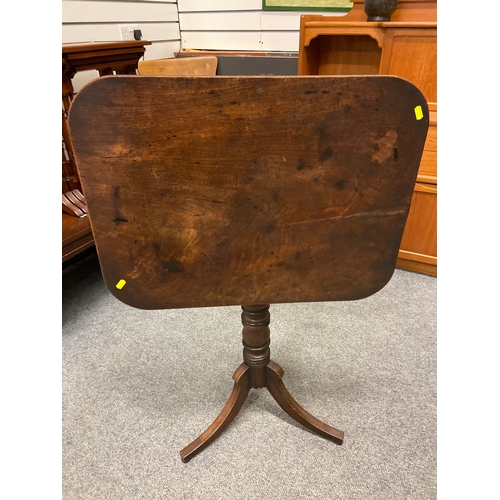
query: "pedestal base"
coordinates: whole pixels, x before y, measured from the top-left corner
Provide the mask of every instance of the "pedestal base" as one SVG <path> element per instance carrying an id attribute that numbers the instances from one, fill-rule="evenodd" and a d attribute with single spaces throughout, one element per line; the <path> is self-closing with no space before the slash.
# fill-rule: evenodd
<path id="1" fill-rule="evenodd" d="M 245 362 L 240 365 L 233 375 L 234 385 L 232 392 L 222 411 L 210 426 L 203 433 L 180 452 L 182 461 L 186 463 L 216 439 L 229 425 L 237 415 L 248 395 L 251 388 L 257 388 L 266 387 L 283 410 L 292 418 L 312 431 L 330 440 L 339 445 L 343 443 L 344 432 L 330 426 L 311 415 L 296 402 L 286 388 L 282 380 L 284 373 L 283 369 L 269 358 L 269 305 L 262 306 L 242 306 L 244 356 Z"/>

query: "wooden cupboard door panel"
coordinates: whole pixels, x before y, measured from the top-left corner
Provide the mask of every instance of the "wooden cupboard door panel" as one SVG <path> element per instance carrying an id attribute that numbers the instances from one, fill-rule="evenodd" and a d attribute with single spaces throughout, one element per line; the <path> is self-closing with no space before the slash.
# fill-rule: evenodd
<path id="1" fill-rule="evenodd" d="M 403 251 L 435 257 L 437 257 L 437 186 L 417 182 L 412 199 L 411 205 L 400 248 Z"/>
<path id="2" fill-rule="evenodd" d="M 426 141 L 424 145 L 424 150 L 427 151 L 432 151 L 436 152 L 437 150 L 437 126 L 434 126 L 430 125 L 428 131 Z"/>
<path id="3" fill-rule="evenodd" d="M 420 165 L 418 174 L 417 181 L 433 184 L 437 184 L 437 153 L 434 151 L 424 151 L 422 157 Z"/>
<path id="4" fill-rule="evenodd" d="M 417 180 L 418 181 L 426 183 L 437 184 L 437 125 L 431 125 L 429 127 L 427 135 L 418 175 Z"/>
<path id="5" fill-rule="evenodd" d="M 408 80 L 416 85 L 424 95 L 428 102 L 437 102 L 437 35 L 420 36 L 413 34 L 408 31 L 396 32 L 393 37 L 390 52 L 390 57 L 387 68 L 381 68 L 381 73 L 386 73 L 392 75 L 396 75 Z"/>

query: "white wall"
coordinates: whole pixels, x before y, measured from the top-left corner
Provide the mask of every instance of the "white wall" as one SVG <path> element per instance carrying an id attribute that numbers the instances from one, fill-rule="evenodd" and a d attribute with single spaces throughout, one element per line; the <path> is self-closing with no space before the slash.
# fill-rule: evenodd
<path id="1" fill-rule="evenodd" d="M 262 0 L 178 0 L 178 6 L 182 49 L 232 50 L 249 51 L 282 52 L 298 52 L 299 40 L 300 16 L 311 12 L 289 11 L 262 11 Z M 315 14 L 336 15 L 344 16 L 345 12 L 331 12 L 314 12 Z"/>
<path id="2" fill-rule="evenodd" d="M 142 31 L 144 40 L 152 41 L 152 45 L 146 47 L 145 59 L 152 59 L 173 57 L 174 53 L 182 49 L 198 49 L 277 52 L 294 53 L 298 52 L 300 19 L 301 14 L 311 12 L 289 11 L 262 11 L 262 0 L 62 0 L 62 42 L 82 42 L 113 41 L 120 40 L 119 25 L 124 24 L 137 24 Z M 86 82 L 98 77 L 97 71 L 88 71 L 75 74 L 73 84 L 77 92 Z M 319 14 L 343 16 L 346 12 L 314 12 Z"/>
<path id="3" fill-rule="evenodd" d="M 173 57 L 174 52 L 180 51 L 180 32 L 176 0 L 62 0 L 62 43 L 79 42 L 116 41 L 121 39 L 119 25 L 124 24 L 137 24 L 142 31 L 143 39 L 151 41 L 152 45 L 146 46 L 145 59 L 152 59 Z M 97 71 L 85 71 L 75 75 L 73 82 L 76 92 L 85 84 L 98 76 Z"/>

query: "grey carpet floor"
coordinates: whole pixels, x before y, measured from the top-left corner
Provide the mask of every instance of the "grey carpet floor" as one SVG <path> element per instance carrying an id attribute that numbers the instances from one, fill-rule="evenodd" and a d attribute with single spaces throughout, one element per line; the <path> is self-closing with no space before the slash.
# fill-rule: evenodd
<path id="1" fill-rule="evenodd" d="M 230 307 L 178 310 L 144 311 L 123 305 L 106 290 L 96 261 L 90 261 L 63 277 L 62 456 L 63 500 L 140 499 L 259 499 L 428 500 L 436 498 L 436 278 L 399 270 L 380 292 L 362 301 L 271 305 L 271 356 L 285 371 L 284 382 L 293 397 L 314 416 L 346 432 L 344 444 L 340 447 L 304 429 L 285 414 L 265 389 L 252 391 L 237 418 L 217 440 L 187 464 L 181 463 L 179 451 L 203 431 L 220 412 L 233 387 L 232 374 L 242 360 L 240 307 Z"/>

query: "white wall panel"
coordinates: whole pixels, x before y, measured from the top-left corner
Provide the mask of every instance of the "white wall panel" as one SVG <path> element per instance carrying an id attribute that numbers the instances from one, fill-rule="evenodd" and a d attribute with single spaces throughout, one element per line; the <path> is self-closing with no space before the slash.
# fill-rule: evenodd
<path id="1" fill-rule="evenodd" d="M 224 32 L 220 31 L 216 32 L 199 32 L 195 31 L 191 32 L 181 32 L 181 49 L 219 50 L 246 51 L 257 51 L 262 50 L 261 36 L 259 31 L 253 32 Z"/>
<path id="2" fill-rule="evenodd" d="M 177 19 L 177 6 L 175 2 L 168 3 L 160 2 L 130 1 L 97 1 L 67 0 L 62 2 L 62 23 L 69 23 L 113 22 L 131 22 L 148 21 L 171 20 Z"/>
<path id="3" fill-rule="evenodd" d="M 182 31 L 249 31 L 260 31 L 261 27 L 260 12 L 256 11 L 253 12 L 228 12 L 206 13 L 179 13 L 179 20 Z"/>
<path id="4" fill-rule="evenodd" d="M 257 51 L 298 52 L 299 46 L 300 18 L 302 14 L 308 14 L 312 12 L 298 11 L 262 11 L 262 0 L 178 0 L 179 22 L 183 49 L 242 51 L 252 50 Z M 314 12 L 318 14 L 344 16 L 345 12 Z"/>
<path id="5" fill-rule="evenodd" d="M 62 43 L 75 42 L 120 41 L 120 34 L 119 23 L 114 24 L 67 24 L 62 26 Z M 179 24 L 177 22 L 167 23 L 147 23 L 135 22 L 132 24 L 138 24 L 142 32 L 143 39 L 149 41 L 180 40 Z"/>
<path id="6" fill-rule="evenodd" d="M 256 10 L 260 11 L 262 7 L 262 0 L 178 0 L 178 7 L 179 13 L 193 11 L 202 12 L 225 11 L 238 10 L 236 11 Z"/>
<path id="7" fill-rule="evenodd" d="M 131 24 L 138 25 L 142 32 L 143 39 L 151 41 L 152 45 L 146 46 L 146 53 L 148 58 L 160 58 L 173 57 L 174 52 L 180 51 L 180 31 L 176 0 L 62 0 L 62 43 L 80 42 L 121 41 L 120 24 Z M 91 78 L 92 72 L 86 72 L 82 75 L 76 74 L 74 82 L 75 88 L 79 87 Z"/>
<path id="8" fill-rule="evenodd" d="M 176 40 L 172 41 L 154 42 L 151 46 L 146 46 L 146 51 L 144 55 L 144 60 L 160 59 L 165 58 L 170 58 L 175 57 L 175 53 L 180 52 L 180 40 Z"/>
<path id="9" fill-rule="evenodd" d="M 283 30 L 293 30 L 300 31 L 300 17 L 304 14 L 311 14 L 311 12 L 306 12 L 266 11 L 261 11 L 261 29 L 264 30 L 276 31 Z M 345 15 L 345 12 L 327 12 L 323 13 L 319 12 L 318 15 L 327 15 L 331 16 L 336 15 Z"/>
<path id="10" fill-rule="evenodd" d="M 299 31 L 266 31 L 261 33 L 261 50 L 268 52 L 285 52 L 289 53 L 291 52 L 298 53 L 299 49 Z"/>

